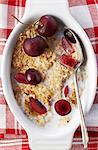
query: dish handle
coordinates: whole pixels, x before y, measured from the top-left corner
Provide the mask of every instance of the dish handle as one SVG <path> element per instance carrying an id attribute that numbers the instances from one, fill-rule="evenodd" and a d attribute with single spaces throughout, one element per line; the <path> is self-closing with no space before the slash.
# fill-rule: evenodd
<path id="1" fill-rule="evenodd" d="M 30 133 L 28 135 L 29 145 L 31 150 L 70 150 L 72 146 L 72 142 L 74 134 L 73 132 L 70 132 L 67 136 L 65 132 L 65 137 L 64 134 L 61 138 L 61 136 L 57 137 L 51 137 L 53 136 L 49 137 L 45 136 L 45 137 L 37 135 L 39 136 L 37 137 L 35 136 Z"/>
<path id="2" fill-rule="evenodd" d="M 68 0 L 27 0 L 26 3 L 25 11 L 24 16 L 24 17 L 28 18 L 26 17 L 32 17 L 32 15 L 35 16 L 37 14 L 41 16 L 42 15 L 48 14 L 53 15 L 57 15 L 59 17 L 65 14 L 66 16 L 65 12 L 67 12 L 67 14 L 69 13 L 70 15 L 69 10 Z"/>

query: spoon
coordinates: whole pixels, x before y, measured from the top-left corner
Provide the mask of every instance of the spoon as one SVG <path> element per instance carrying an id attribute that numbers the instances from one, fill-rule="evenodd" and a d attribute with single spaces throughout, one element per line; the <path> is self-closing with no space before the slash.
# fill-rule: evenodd
<path id="1" fill-rule="evenodd" d="M 78 83 L 77 76 L 77 72 L 80 67 L 83 66 L 86 57 L 84 58 L 85 55 L 83 51 L 84 50 L 83 45 L 81 41 L 77 35 L 70 29 L 65 27 L 64 35 L 67 40 L 69 40 L 73 45 L 74 43 L 77 49 L 78 47 L 78 51 L 79 61 L 78 65 L 76 65 L 74 72 L 74 81 L 76 94 L 77 102 L 78 107 L 80 115 L 80 121 L 81 127 L 82 137 L 84 148 L 87 148 L 88 142 L 89 141 L 88 134 L 85 122 L 84 113 L 82 107 L 81 100 L 79 94 L 79 89 L 78 85 L 77 81 Z"/>

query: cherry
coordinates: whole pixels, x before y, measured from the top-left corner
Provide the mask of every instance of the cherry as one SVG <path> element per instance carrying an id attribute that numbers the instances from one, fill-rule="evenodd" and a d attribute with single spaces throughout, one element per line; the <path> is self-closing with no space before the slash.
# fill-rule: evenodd
<path id="1" fill-rule="evenodd" d="M 37 70 L 33 69 L 29 69 L 25 72 L 26 80 L 27 80 L 29 84 L 36 85 L 40 83 L 42 79 L 41 73 Z"/>
<path id="2" fill-rule="evenodd" d="M 30 99 L 30 108 L 33 109 L 33 110 L 41 115 L 46 113 L 47 111 L 46 107 L 39 101 L 38 100 L 33 98 L 32 96 Z"/>
<path id="3" fill-rule="evenodd" d="M 55 109 L 58 114 L 62 116 L 64 116 L 70 113 L 71 111 L 71 106 L 69 102 L 63 99 L 60 100 L 55 103 Z"/>
<path id="4" fill-rule="evenodd" d="M 75 52 L 75 50 L 70 42 L 64 37 L 62 37 L 62 46 L 65 51 L 66 52 L 70 55 Z"/>
<path id="5" fill-rule="evenodd" d="M 37 30 L 40 35 L 46 37 L 51 37 L 54 33 L 55 35 L 55 33 L 57 30 L 57 24 L 56 20 L 53 16 L 47 15 L 45 15 L 41 17 L 39 21 L 38 30 Z"/>
<path id="6" fill-rule="evenodd" d="M 40 36 L 37 36 L 33 38 L 28 38 L 24 41 L 23 46 L 24 50 L 26 54 L 33 57 L 40 56 L 42 53 L 43 55 L 43 53 L 46 47 L 47 49 L 48 46 L 45 40 Z"/>
<path id="7" fill-rule="evenodd" d="M 64 90 L 64 94 L 66 98 L 68 96 L 69 90 L 68 85 L 67 85 Z"/>
<path id="8" fill-rule="evenodd" d="M 73 35 L 71 31 L 70 32 L 70 28 L 69 30 L 68 28 L 64 30 L 64 35 L 66 39 L 72 43 L 74 43 L 75 45 L 76 41 L 76 40 Z"/>
<path id="9" fill-rule="evenodd" d="M 26 79 L 25 74 L 21 73 L 17 73 L 15 76 L 16 81 L 20 83 L 28 84 L 28 81 Z"/>
<path id="10" fill-rule="evenodd" d="M 65 54 L 63 54 L 60 59 L 60 61 L 63 65 L 75 68 L 75 67 L 78 63 L 78 61 L 73 58 L 72 57 Z"/>

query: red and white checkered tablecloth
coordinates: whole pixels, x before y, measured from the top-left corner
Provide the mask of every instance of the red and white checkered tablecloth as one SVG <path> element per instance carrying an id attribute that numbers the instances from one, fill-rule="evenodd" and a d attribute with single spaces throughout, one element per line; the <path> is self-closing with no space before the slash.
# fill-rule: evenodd
<path id="1" fill-rule="evenodd" d="M 0 81 L 0 150 L 29 150 L 28 139 L 25 131 L 17 121 L 14 117 L 9 108 L 6 102 L 5 98 L 3 94 L 1 78 Z M 93 46 L 95 53 L 96 53 L 97 61 L 98 63 L 98 1 L 96 0 L 69 0 L 69 4 L 71 13 L 73 17 L 77 20 L 84 29 L 88 36 Z M 11 16 L 11 15 L 15 15 L 17 18 L 21 18 L 23 16 L 25 5 L 25 1 L 27 0 L 0 0 L 0 64 L 1 64 L 3 52 L 4 47 L 8 37 L 18 20 L 14 20 Z M 96 92 L 96 97 L 94 103 L 90 112 L 86 117 L 86 123 L 88 127 L 88 131 L 90 139 L 89 143 L 89 147 L 88 150 L 98 150 L 98 86 Z M 75 134 L 72 150 L 83 150 L 82 142 L 81 138 L 80 129 L 78 129 Z M 31 131 L 32 133 L 33 135 L 33 131 Z"/>

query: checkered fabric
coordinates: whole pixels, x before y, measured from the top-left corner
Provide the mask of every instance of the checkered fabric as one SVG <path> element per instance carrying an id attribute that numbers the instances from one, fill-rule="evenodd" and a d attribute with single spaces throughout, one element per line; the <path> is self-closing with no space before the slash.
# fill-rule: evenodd
<path id="1" fill-rule="evenodd" d="M 5 98 L 3 94 L 1 78 L 0 80 L 0 150 L 29 150 L 28 139 L 27 135 L 25 131 L 17 121 L 14 117 L 9 108 L 6 102 Z M 72 15 L 79 23 L 84 29 L 88 36 L 92 44 L 97 58 L 97 63 L 98 61 L 98 1 L 96 0 L 69 0 L 69 2 L 70 10 Z M 0 0 L 0 65 L 2 61 L 3 50 L 8 37 L 16 24 L 17 24 L 17 20 L 13 20 L 15 19 L 10 16 L 14 14 L 17 18 L 21 18 L 23 16 L 25 5 L 25 0 Z M 96 97 L 94 103 L 90 112 L 86 117 L 86 123 L 88 127 L 88 131 L 90 139 L 89 143 L 88 150 L 97 150 L 98 148 L 98 98 L 98 86 L 96 92 Z M 72 150 L 83 150 L 82 141 L 81 139 L 80 128 L 76 131 L 74 139 Z M 33 135 L 33 130 L 32 133 Z"/>

